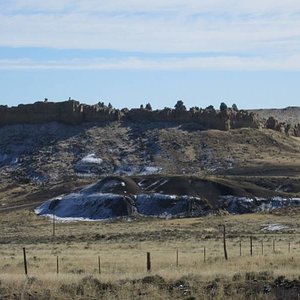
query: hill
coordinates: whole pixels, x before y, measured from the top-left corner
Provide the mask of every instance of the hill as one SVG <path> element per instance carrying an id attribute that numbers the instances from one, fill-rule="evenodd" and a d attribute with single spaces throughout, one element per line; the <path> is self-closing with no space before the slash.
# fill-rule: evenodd
<path id="1" fill-rule="evenodd" d="M 286 135 L 276 131 L 267 129 L 243 128 L 228 130 L 200 130 L 188 123 L 170 122 L 148 122 L 117 121 L 113 122 L 91 122 L 75 125 L 71 125 L 54 122 L 42 124 L 28 124 L 4 126 L 0 128 L 0 194 L 2 207 L 35 203 L 70 191 L 76 187 L 89 183 L 108 175 L 157 175 L 163 177 L 169 175 L 194 175 L 202 178 L 212 176 L 225 179 L 236 184 L 245 182 L 274 191 L 284 185 L 293 193 L 299 194 L 300 154 L 300 138 Z"/>

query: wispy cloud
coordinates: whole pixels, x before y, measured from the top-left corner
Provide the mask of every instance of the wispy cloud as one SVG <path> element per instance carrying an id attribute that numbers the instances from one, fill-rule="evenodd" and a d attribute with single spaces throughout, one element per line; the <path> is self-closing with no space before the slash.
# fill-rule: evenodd
<path id="1" fill-rule="evenodd" d="M 50 1 L 30 0 L 2 0 L 0 6 L 10 12 L 19 11 L 31 12 L 32 11 L 59 12 L 71 11 L 76 12 L 88 12 L 88 13 L 97 11 L 106 12 L 120 12 L 124 11 L 137 12 L 177 11 L 192 12 L 196 11 L 217 13 L 222 12 L 229 12 L 230 14 L 249 13 L 272 13 L 277 12 L 284 13 L 288 12 L 289 13 L 299 11 L 299 2 L 296 0 L 254 0 L 250 1 L 224 0 L 204 0 L 200 1 L 196 0 L 166 0 L 162 1 L 158 0 L 149 1 L 145 0 L 129 0 L 125 1 L 121 0 L 113 0 L 109 1 L 103 0 L 79 0 L 75 1 L 71 0 L 54 0 Z"/>
<path id="2" fill-rule="evenodd" d="M 99 0 L 56 0 L 48 1 L 30 0 L 24 1 L 18 0 L 10 1 L 2 0 L 0 4 L 0 47 L 41 47 L 63 49 L 108 49 L 116 51 L 137 52 L 145 53 L 144 59 L 127 57 L 122 59 L 112 56 L 112 61 L 92 58 L 87 62 L 79 60 L 70 60 L 65 63 L 52 61 L 47 61 L 25 60 L 21 57 L 15 63 L 11 60 L 3 61 L 1 68 L 54 68 L 132 68 L 158 69 L 167 68 L 213 68 L 277 69 L 299 69 L 300 31 L 300 2 L 296 0 L 255 0 L 251 1 L 215 0 L 170 0 L 160 1 L 130 0 L 126 1 L 116 0 L 109 1 Z M 146 56 L 151 53 L 182 54 L 199 53 L 199 57 L 153 59 Z M 212 57 L 202 57 L 201 53 L 213 52 Z"/>
<path id="3" fill-rule="evenodd" d="M 78 14 L 60 16 L 35 14 L 28 16 L 21 15 L 7 16 L 0 16 L 0 45 L 4 46 L 19 47 L 33 46 L 40 47 L 63 48 L 96 49 L 110 49 L 122 51 L 163 52 L 168 52 L 227 51 L 258 51 L 273 52 L 288 49 L 290 44 L 294 45 L 295 41 L 300 42 L 300 18 L 289 18 L 284 16 L 275 21 L 266 18 L 251 20 L 215 20 L 213 24 L 211 20 L 202 17 L 192 22 L 177 18 L 166 19 L 161 16 L 154 18 L 144 18 L 139 16 L 129 17 L 123 16 L 107 17 L 89 16 Z"/>
<path id="4" fill-rule="evenodd" d="M 300 71 L 300 55 L 283 59 L 279 58 L 270 59 L 232 56 L 201 57 L 173 58 L 157 59 L 153 58 L 151 59 L 130 57 L 121 59 L 72 59 L 64 61 L 59 60 L 43 61 L 39 61 L 31 59 L 12 59 L 8 60 L 4 59 L 0 59 L 0 70 L 75 70 L 193 70 L 197 69 L 218 70 L 246 70 L 250 71 L 273 70 Z"/>

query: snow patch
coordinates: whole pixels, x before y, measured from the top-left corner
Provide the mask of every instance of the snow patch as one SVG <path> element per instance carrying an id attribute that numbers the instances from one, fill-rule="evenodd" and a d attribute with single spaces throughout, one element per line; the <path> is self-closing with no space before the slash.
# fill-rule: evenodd
<path id="1" fill-rule="evenodd" d="M 266 226 L 261 229 L 261 231 L 267 231 L 271 232 L 284 230 L 285 229 L 289 229 L 289 227 L 285 225 L 279 224 L 266 224 L 262 226 Z"/>
<path id="2" fill-rule="evenodd" d="M 142 168 L 139 173 L 140 175 L 144 175 L 159 174 L 162 170 L 162 168 L 153 166 L 146 166 Z"/>
<path id="3" fill-rule="evenodd" d="M 83 159 L 82 157 L 81 163 L 97 164 L 101 164 L 103 161 L 102 159 L 97 157 L 96 154 L 92 153 L 93 154 L 90 154 L 86 156 Z"/>
<path id="4" fill-rule="evenodd" d="M 149 191 L 154 188 L 157 189 L 165 184 L 170 180 L 167 179 L 160 179 L 156 181 L 150 185 L 145 188 L 145 192 L 146 190 Z"/>
<path id="5" fill-rule="evenodd" d="M 234 214 L 249 213 L 264 211 L 269 211 L 278 208 L 290 206 L 296 206 L 300 205 L 300 198 L 286 198 L 278 197 L 266 198 L 262 198 L 254 197 L 256 198 L 239 197 L 227 195 L 225 196 L 221 196 L 219 200 L 221 206 L 225 209 L 230 213 Z"/>
<path id="6" fill-rule="evenodd" d="M 114 174 L 121 175 L 128 175 L 128 176 L 132 175 L 137 174 L 139 169 L 137 167 L 129 165 L 124 165 L 118 168 L 114 171 Z"/>
<path id="7" fill-rule="evenodd" d="M 93 154 L 88 154 L 75 164 L 75 171 L 79 174 L 81 174 L 100 173 L 98 172 L 102 173 L 102 166 L 103 160 L 100 158 L 95 155 L 97 154 L 91 153 Z"/>
<path id="8" fill-rule="evenodd" d="M 125 164 L 121 166 L 119 166 L 116 170 L 115 168 L 114 174 L 123 175 L 132 175 L 136 174 L 141 175 L 148 175 L 157 174 L 161 173 L 162 169 L 161 167 L 151 166 L 145 166 L 141 167 Z"/>

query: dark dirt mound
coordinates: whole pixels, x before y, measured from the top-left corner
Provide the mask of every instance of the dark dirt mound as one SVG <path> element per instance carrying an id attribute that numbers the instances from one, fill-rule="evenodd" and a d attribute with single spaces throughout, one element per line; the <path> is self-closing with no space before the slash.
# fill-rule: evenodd
<path id="1" fill-rule="evenodd" d="M 271 188 L 269 189 L 263 186 L 257 185 L 256 182 L 250 182 L 238 180 L 238 178 L 226 179 L 219 177 L 208 177 L 204 178 L 193 176 L 160 176 L 157 175 L 153 176 L 133 176 L 132 178 L 140 187 L 142 193 L 156 193 L 176 195 L 180 196 L 184 195 L 203 198 L 209 200 L 212 205 L 215 205 L 220 196 L 229 195 L 240 197 L 254 197 L 252 196 L 263 197 L 272 196 L 280 194 L 282 192 Z"/>
<path id="2" fill-rule="evenodd" d="M 123 194 L 137 194 L 140 192 L 140 188 L 136 182 L 130 178 L 129 177 L 113 176 L 109 176 L 102 179 L 98 182 L 90 187 L 85 191 L 92 192 L 106 193 Z"/>

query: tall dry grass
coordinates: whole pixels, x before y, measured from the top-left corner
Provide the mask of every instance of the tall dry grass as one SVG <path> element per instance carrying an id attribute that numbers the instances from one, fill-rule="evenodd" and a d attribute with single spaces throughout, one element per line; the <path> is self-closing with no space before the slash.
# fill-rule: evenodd
<path id="1" fill-rule="evenodd" d="M 144 297 L 148 299 L 168 299 L 180 295 L 181 291 L 176 287 L 176 295 L 164 288 L 162 293 L 159 284 L 145 285 L 139 281 L 148 276 L 159 276 L 168 283 L 186 280 L 191 285 L 190 292 L 194 291 L 201 300 L 203 289 L 197 288 L 220 277 L 233 283 L 232 278 L 245 278 L 246 274 L 264 272 L 273 276 L 284 276 L 291 279 L 298 278 L 300 266 L 300 215 L 289 216 L 267 215 L 225 216 L 200 218 L 166 220 L 162 219 L 120 220 L 112 222 L 95 222 L 57 223 L 56 236 L 52 236 L 52 220 L 37 217 L 33 213 L 24 211 L 7 214 L 1 218 L 0 257 L 0 293 L 2 288 L 10 295 L 14 290 L 25 295 L 28 290 L 31 296 L 35 293 L 47 299 L 49 293 L 55 298 L 81 297 L 68 289 L 81 287 L 84 291 L 82 296 L 98 299 L 95 294 L 100 288 L 101 284 L 114 285 L 115 293 L 105 289 L 105 299 L 115 299 L 117 293 L 119 299 L 136 299 Z M 289 230 L 279 233 L 262 232 L 261 227 L 271 223 L 279 223 L 289 226 Z M 225 261 L 223 253 L 222 233 L 218 225 L 227 224 L 227 247 L 229 260 Z M 22 247 L 26 247 L 28 267 L 28 279 L 24 274 Z M 146 272 L 146 252 L 151 252 L 152 269 L 150 274 Z M 218 294 L 214 294 L 215 299 L 222 299 L 225 292 L 222 284 L 218 284 Z M 83 279 L 91 276 L 98 280 L 93 287 Z M 251 233 L 253 238 L 253 256 L 250 256 L 250 237 Z M 56 260 L 57 256 L 59 260 L 59 274 L 56 274 Z M 101 275 L 98 268 L 98 255 L 101 260 Z M 178 249 L 178 267 L 176 263 L 176 253 Z M 272 247 L 275 237 L 275 253 Z M 261 245 L 262 240 L 264 244 L 263 255 Z M 207 252 L 204 262 L 204 247 Z M 143 295 L 136 294 L 139 289 Z M 62 289 L 68 290 L 63 295 Z M 240 255 L 240 240 L 242 246 Z"/>

